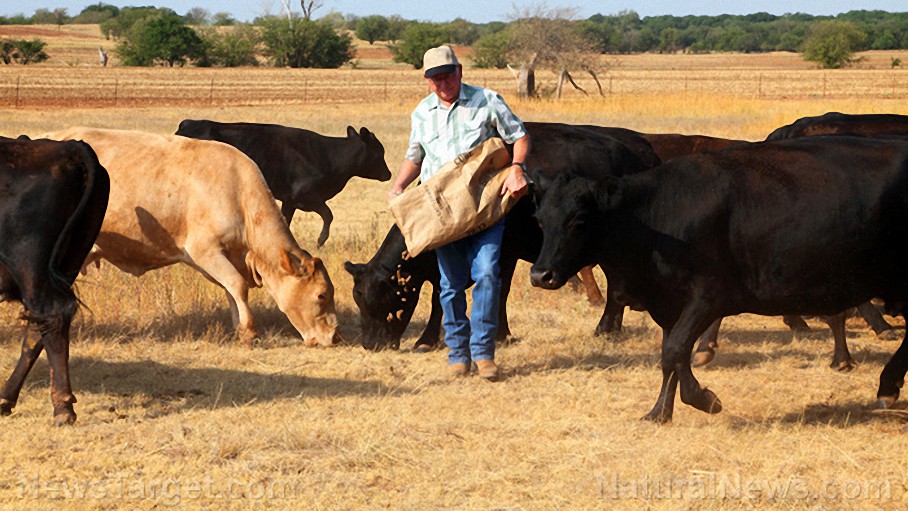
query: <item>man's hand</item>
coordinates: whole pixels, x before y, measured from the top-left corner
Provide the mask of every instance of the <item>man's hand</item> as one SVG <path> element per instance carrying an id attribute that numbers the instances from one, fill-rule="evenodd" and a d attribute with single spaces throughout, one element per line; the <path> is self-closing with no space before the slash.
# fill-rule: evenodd
<path id="1" fill-rule="evenodd" d="M 389 201 L 403 193 L 401 189 L 393 188 L 387 192 L 387 198 Z"/>
<path id="2" fill-rule="evenodd" d="M 502 187 L 500 194 L 503 196 L 509 194 L 516 199 L 519 199 L 528 192 L 528 185 L 521 166 L 513 163 L 510 168 L 510 172 Z"/>

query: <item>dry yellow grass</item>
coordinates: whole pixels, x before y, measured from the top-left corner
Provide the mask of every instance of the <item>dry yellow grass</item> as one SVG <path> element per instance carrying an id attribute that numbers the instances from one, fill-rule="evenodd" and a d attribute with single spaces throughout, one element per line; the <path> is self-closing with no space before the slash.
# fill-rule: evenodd
<path id="1" fill-rule="evenodd" d="M 659 331 L 646 314 L 629 313 L 626 334 L 617 342 L 590 336 L 601 311 L 570 290 L 544 291 L 529 287 L 526 263 L 520 263 L 511 296 L 512 326 L 518 341 L 498 351 L 507 378 L 493 385 L 474 378 L 450 383 L 444 376 L 445 352 L 417 355 L 409 351 L 428 315 L 422 307 L 398 352 L 369 353 L 354 345 L 330 349 L 304 349 L 265 292 L 253 292 L 253 307 L 265 335 L 260 349 L 246 350 L 233 337 L 222 292 L 186 267 L 166 268 L 136 279 L 107 266 L 79 280 L 80 296 L 92 310 L 81 313 L 73 329 L 72 369 L 79 419 L 73 428 L 52 429 L 46 362 L 37 363 L 13 415 L 0 421 L 0 441 L 6 448 L 0 473 L 0 507 L 7 509 L 379 509 L 904 509 L 908 496 L 908 462 L 904 456 L 905 408 L 883 414 L 868 412 L 882 365 L 896 348 L 856 322 L 848 328 L 852 353 L 860 365 L 848 375 L 827 368 L 833 347 L 826 328 L 815 322 L 816 334 L 793 339 L 779 319 L 745 315 L 726 321 L 718 360 L 695 373 L 722 398 L 726 410 L 712 417 L 678 403 L 674 425 L 658 426 L 638 420 L 653 405 L 661 378 L 658 366 Z M 857 113 L 888 112 L 908 114 L 904 95 L 888 98 L 873 94 L 760 98 L 754 95 L 693 90 L 614 94 L 602 100 L 573 95 L 564 102 L 518 101 L 510 95 L 510 78 L 502 74 L 501 91 L 524 120 L 603 124 L 653 132 L 697 133 L 754 140 L 799 117 L 834 110 Z M 0 109 L 0 135 L 38 134 L 73 124 L 171 133 L 183 118 L 268 122 L 304 127 L 330 135 L 342 135 L 347 125 L 370 127 L 386 145 L 388 165 L 396 169 L 406 146 L 409 112 L 422 92 L 412 73 L 390 68 L 386 72 L 345 70 L 359 81 L 403 80 L 414 87 L 413 95 L 395 101 L 349 93 L 345 99 L 252 105 L 206 105 L 81 108 Z M 327 246 L 314 249 L 320 219 L 299 213 L 292 227 L 302 245 L 325 259 L 335 284 L 342 335 L 355 342 L 360 328 L 351 294 L 352 280 L 342 269 L 343 260 L 367 261 L 392 223 L 383 203 L 387 184 L 356 179 L 330 203 L 336 218 Z M 14 304 L 0 306 L 0 376 L 6 377 L 16 360 L 22 333 Z M 191 75 L 238 81 L 238 93 L 251 82 L 283 79 L 288 70 L 177 70 Z M 645 77 L 702 66 L 699 56 L 674 56 L 670 63 L 655 55 Z M 752 66 L 751 56 L 722 56 L 721 67 L 703 73 L 725 73 Z M 147 82 L 171 79 L 171 70 L 140 71 Z M 46 73 L 46 66 L 17 71 L 30 78 Z M 480 84 L 486 75 L 467 70 L 467 81 Z M 752 82 L 741 74 L 740 88 Z"/>

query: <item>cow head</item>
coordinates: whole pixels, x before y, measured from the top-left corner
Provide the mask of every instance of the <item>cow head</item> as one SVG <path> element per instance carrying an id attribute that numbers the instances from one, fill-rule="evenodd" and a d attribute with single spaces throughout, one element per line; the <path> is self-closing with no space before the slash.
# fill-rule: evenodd
<path id="1" fill-rule="evenodd" d="M 365 349 L 378 350 L 388 347 L 398 350 L 401 338 L 414 313 L 418 300 L 421 283 L 411 282 L 412 278 L 400 265 L 394 270 L 373 266 L 369 264 L 356 264 L 346 261 L 344 267 L 354 278 L 353 297 L 360 311 L 362 333 L 361 344 Z"/>
<path id="2" fill-rule="evenodd" d="M 362 144 L 362 149 L 359 153 L 358 160 L 356 166 L 355 175 L 363 178 L 376 180 L 383 182 L 390 180 L 391 174 L 384 157 L 385 151 L 383 145 L 374 134 L 363 126 L 358 134 L 352 126 L 347 126 L 347 135 L 349 140 L 359 140 Z"/>
<path id="3" fill-rule="evenodd" d="M 620 199 L 620 190 L 618 180 L 611 178 L 601 183 L 568 174 L 559 175 L 554 181 L 547 180 L 541 173 L 534 173 L 534 193 L 538 204 L 535 216 L 543 232 L 543 244 L 536 262 L 530 270 L 531 281 L 534 286 L 549 289 L 556 289 L 562 286 L 583 267 L 598 263 L 595 250 L 604 235 L 605 226 L 602 221 L 602 212 L 616 205 Z"/>
<path id="4" fill-rule="evenodd" d="M 332 346 L 336 338 L 337 321 L 334 297 L 334 288 L 323 262 L 317 257 L 310 257 L 304 253 L 295 253 L 282 250 L 278 267 L 266 273 L 261 273 L 261 280 L 268 291 L 274 298 L 281 311 L 285 314 L 302 337 L 306 346 Z"/>

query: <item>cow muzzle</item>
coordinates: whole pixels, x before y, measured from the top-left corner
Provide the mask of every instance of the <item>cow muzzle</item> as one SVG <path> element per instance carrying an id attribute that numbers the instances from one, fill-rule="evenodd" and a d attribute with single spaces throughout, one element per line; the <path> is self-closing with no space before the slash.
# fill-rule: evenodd
<path id="1" fill-rule="evenodd" d="M 566 280 L 559 277 L 555 271 L 551 269 L 540 268 L 535 266 L 533 266 L 530 271 L 530 275 L 531 283 L 534 287 L 538 287 L 546 289 L 557 289 L 565 284 Z"/>

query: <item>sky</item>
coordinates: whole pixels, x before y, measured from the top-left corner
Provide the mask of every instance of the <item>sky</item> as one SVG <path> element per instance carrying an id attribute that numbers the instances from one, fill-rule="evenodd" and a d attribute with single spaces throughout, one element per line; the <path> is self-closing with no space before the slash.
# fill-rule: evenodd
<path id="1" fill-rule="evenodd" d="M 666 0 L 544 0 L 544 5 L 550 9 L 559 8 L 575 9 L 575 18 L 582 19 L 595 14 L 615 14 L 624 10 L 633 10 L 642 17 L 658 15 L 703 15 L 767 13 L 778 15 L 797 12 L 816 15 L 832 15 L 853 10 L 880 10 L 892 12 L 908 12 L 908 1 L 900 0 L 739 0 L 735 2 Z M 315 0 L 323 6 L 314 12 L 316 19 L 332 11 L 361 16 L 376 14 L 385 16 L 398 15 L 411 20 L 442 22 L 461 18 L 473 22 L 508 21 L 514 13 L 542 4 L 542 0 L 454 0 Z M 118 6 L 142 6 L 169 7 L 179 14 L 185 14 L 191 7 L 201 7 L 212 13 L 227 12 L 240 21 L 249 21 L 264 14 L 279 14 L 283 10 L 280 0 L 16 0 L 1 0 L 0 15 L 7 16 L 18 14 L 32 15 L 37 8 L 55 9 L 60 7 L 67 8 L 70 15 L 76 15 L 87 6 L 100 2 Z M 290 0 L 293 11 L 301 13 L 299 0 Z"/>

